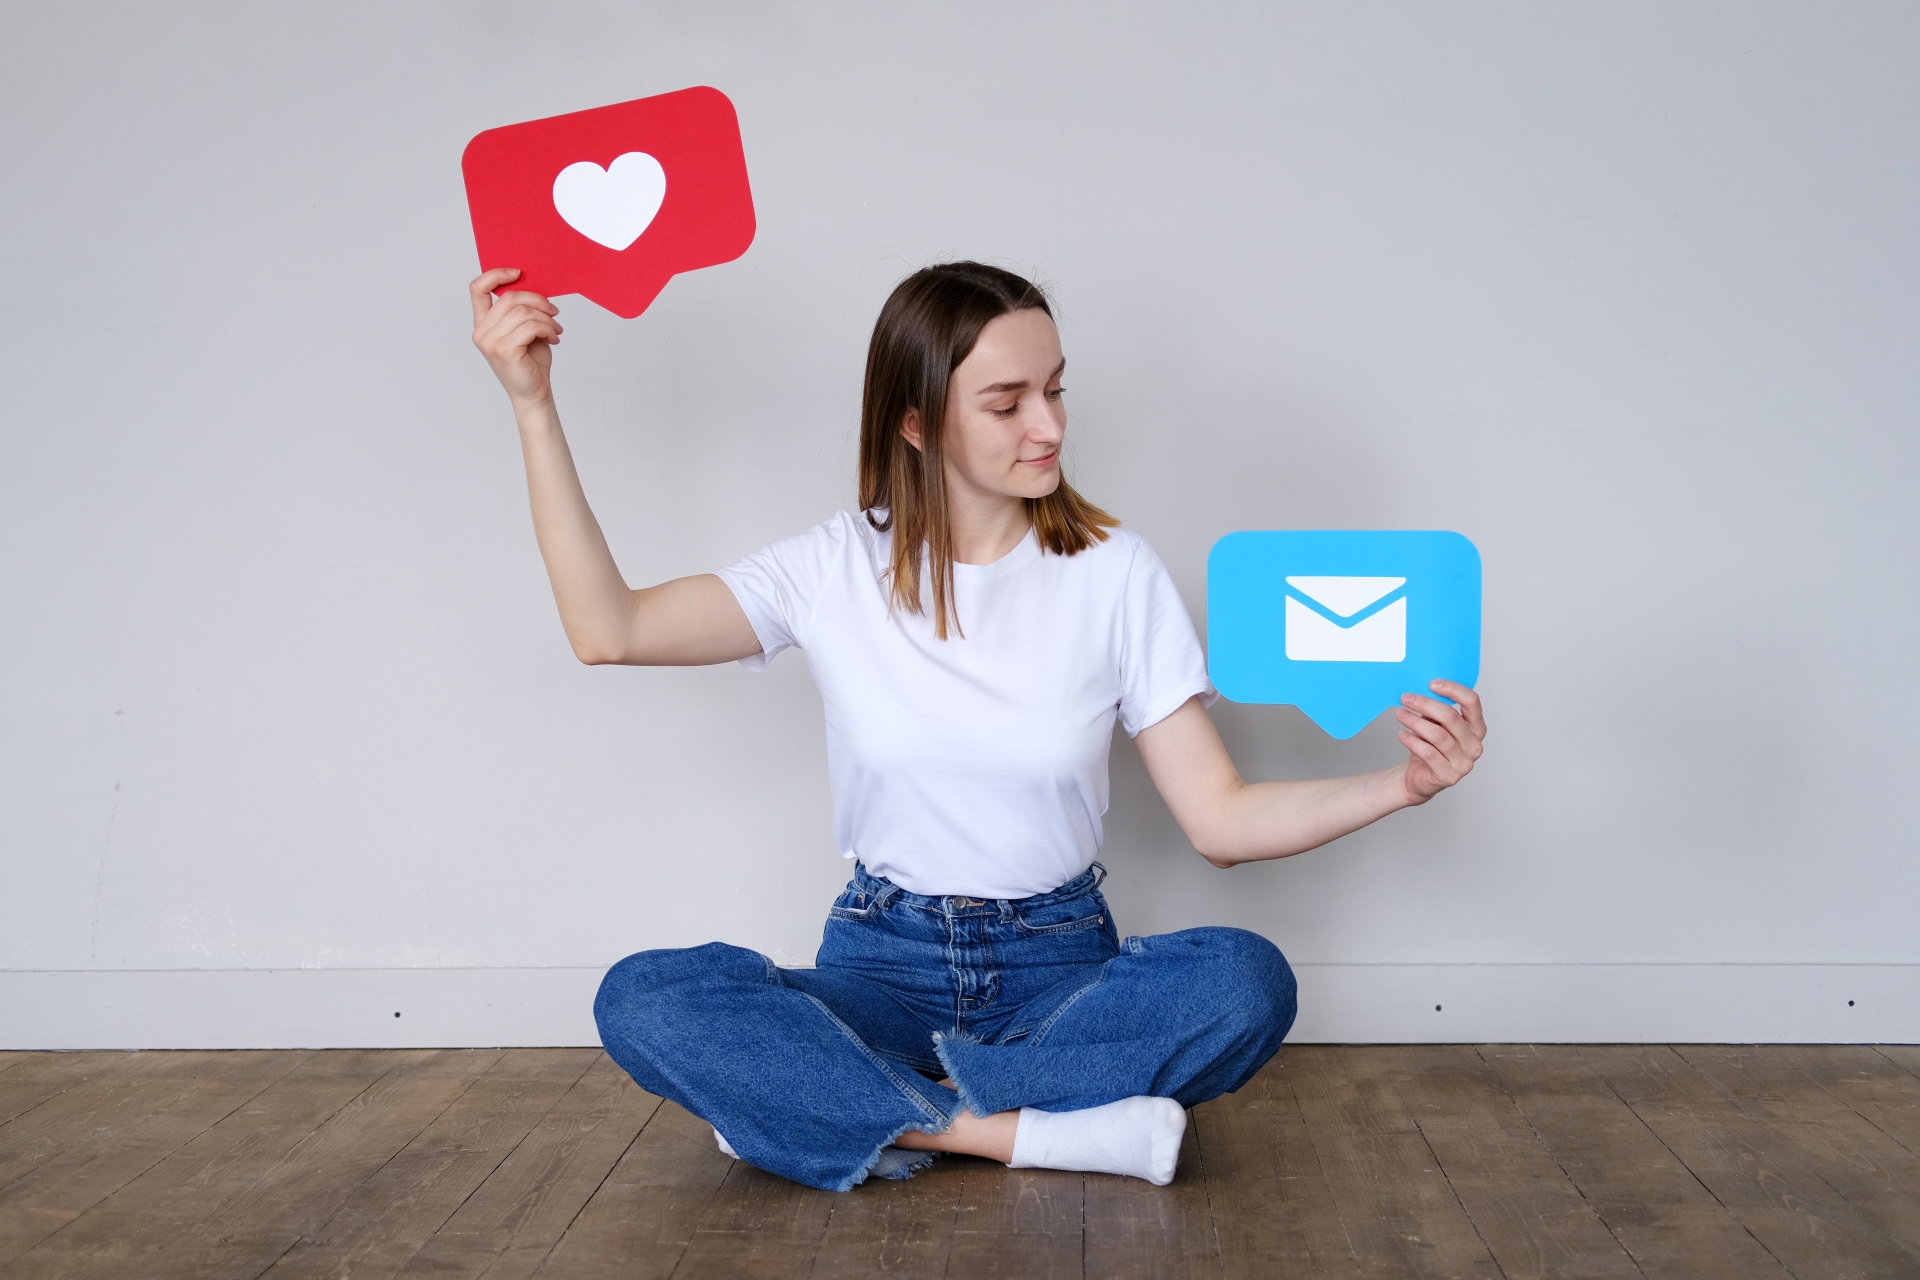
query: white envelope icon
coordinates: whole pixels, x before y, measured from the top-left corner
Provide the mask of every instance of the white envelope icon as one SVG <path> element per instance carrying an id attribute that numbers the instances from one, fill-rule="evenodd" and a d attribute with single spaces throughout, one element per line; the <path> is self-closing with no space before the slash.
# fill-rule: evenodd
<path id="1" fill-rule="evenodd" d="M 1405 660 L 1407 600 L 1404 596 L 1360 621 L 1344 627 L 1328 619 L 1290 595 L 1285 600 L 1284 630 L 1286 658 L 1296 661 L 1380 662 L 1397 663 Z M 1343 619 L 1354 615 L 1405 584 L 1405 577 L 1317 576 L 1289 576 L 1285 584 Z"/>

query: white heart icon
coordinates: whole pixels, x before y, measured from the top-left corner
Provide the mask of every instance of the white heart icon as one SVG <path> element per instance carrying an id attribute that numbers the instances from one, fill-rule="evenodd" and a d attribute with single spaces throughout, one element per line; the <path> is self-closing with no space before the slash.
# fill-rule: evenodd
<path id="1" fill-rule="evenodd" d="M 650 154 L 638 151 L 620 154 L 605 170 L 590 161 L 575 162 L 563 169 L 553 181 L 552 198 L 556 210 L 568 225 L 594 242 L 617 251 L 626 249 L 648 228 L 662 204 L 666 190 L 666 175 L 660 163 Z"/>

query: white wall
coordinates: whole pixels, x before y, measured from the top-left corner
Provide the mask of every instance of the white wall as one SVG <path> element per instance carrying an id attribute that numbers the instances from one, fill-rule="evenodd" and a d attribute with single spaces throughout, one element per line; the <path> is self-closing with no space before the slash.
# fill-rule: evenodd
<path id="1" fill-rule="evenodd" d="M 0 321 L 0 1045 L 589 1041 L 592 976 L 627 951 L 725 938 L 805 963 L 844 865 L 831 848 L 818 700 L 797 654 L 768 673 L 583 669 L 566 650 L 529 530 L 510 415 L 468 338 L 464 283 L 475 270 L 457 158 L 479 129 L 706 82 L 739 108 L 761 228 L 745 259 L 678 280 L 634 323 L 566 299 L 561 405 L 601 520 L 634 581 L 711 569 L 852 501 L 858 382 L 867 329 L 892 282 L 923 262 L 970 254 L 1035 271 L 1057 289 L 1070 360 L 1075 480 L 1156 543 L 1199 618 L 1210 542 L 1235 528 L 1390 527 L 1463 530 L 1484 553 L 1490 756 L 1461 791 L 1306 857 L 1221 874 L 1191 855 L 1123 740 L 1115 746 L 1109 894 L 1130 933 L 1223 922 L 1261 930 L 1304 967 L 1306 1038 L 1920 1039 L 1914 735 L 1903 706 L 1919 635 L 1920 13 L 1909 5 L 1407 3 L 1333 5 L 427 4 L 37 6 L 9 16 L 0 199 L 8 297 Z M 1334 743 L 1288 707 L 1222 707 L 1216 716 L 1248 776 L 1309 776 L 1383 766 L 1397 754 L 1389 725 Z"/>

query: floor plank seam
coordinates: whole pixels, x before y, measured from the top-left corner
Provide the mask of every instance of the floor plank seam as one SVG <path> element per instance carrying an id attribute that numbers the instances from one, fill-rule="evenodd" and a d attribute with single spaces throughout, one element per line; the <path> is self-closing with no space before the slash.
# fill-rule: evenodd
<path id="1" fill-rule="evenodd" d="M 402 1265 L 401 1270 L 423 1251 L 431 1246 L 446 1226 L 526 1142 L 552 1112 L 579 1084 L 592 1069 L 594 1063 L 590 1058 L 587 1064 L 567 1087 L 559 1091 L 545 1110 L 535 1117 L 516 1141 L 484 1175 L 478 1179 L 425 1238 Z"/>
<path id="2" fill-rule="evenodd" d="M 65 1096 L 76 1085 L 67 1084 L 20 1112 L 0 1121 L 0 1131 L 47 1105 Z M 121 1060 L 101 1069 L 104 1072 L 113 1070 L 123 1065 L 133 1056 L 133 1052 L 122 1053 Z M 81 1084 L 86 1082 L 83 1077 Z"/>
<path id="3" fill-rule="evenodd" d="M 1771 1133 L 1780 1127 L 1766 1116 L 1751 1110 L 1741 1095 L 1722 1085 L 1708 1072 L 1687 1055 L 1683 1046 L 1667 1045 L 1666 1049 L 1688 1067 L 1697 1077 L 1703 1081 L 1745 1121 Z M 1834 1182 L 1823 1172 L 1816 1168 L 1805 1170 L 1842 1204 L 1858 1210 L 1871 1210 L 1871 1205 L 1864 1205 Z M 1906 1246 L 1889 1234 L 1889 1240 L 1905 1251 Z"/>
<path id="4" fill-rule="evenodd" d="M 1736 1225 L 1789 1276 L 1799 1280 L 1798 1273 L 1763 1240 L 1742 1217 L 1729 1206 L 1685 1159 L 1681 1157 L 1636 1108 L 1624 1098 L 1605 1075 L 1589 1063 L 1589 1068 L 1600 1083 L 1643 1127 L 1680 1168 L 1684 1169 L 1695 1182 Z"/>
<path id="5" fill-rule="evenodd" d="M 1211 1240 L 1214 1254 L 1220 1261 L 1223 1275 L 1225 1270 L 1226 1260 L 1225 1245 L 1221 1238 L 1217 1211 L 1214 1206 L 1211 1172 L 1203 1137 L 1190 1108 L 1188 1112 L 1189 1124 L 1194 1136 L 1194 1148 L 1207 1216 L 1207 1230 Z"/>
<path id="6" fill-rule="evenodd" d="M 1818 1080 L 1812 1080 L 1815 1085 L 1856 1117 L 1908 1153 L 1920 1157 L 1920 1151 L 1865 1113 L 1860 1111 L 1853 1103 Z"/>
<path id="7" fill-rule="evenodd" d="M 105 1206 L 116 1196 L 207 1133 L 259 1098 L 289 1075 L 314 1052 L 309 1050 L 305 1055 L 290 1065 L 286 1071 L 266 1082 L 256 1091 L 240 1101 L 217 1119 L 173 1146 L 55 1229 L 29 1247 L 39 1248 L 82 1219 L 85 1215 Z M 194 1090 L 190 1088 L 169 1101 L 168 1106 L 190 1095 Z"/>
<path id="8" fill-rule="evenodd" d="M 807 1271 L 809 1275 L 813 1272 L 831 1227 L 835 1213 L 843 1201 L 837 1198 L 829 1202 L 826 1215 L 819 1232 L 814 1240 L 812 1250 L 807 1259 Z"/>
<path id="9" fill-rule="evenodd" d="M 1869 1045 L 1868 1048 L 1897 1069 L 1920 1080 L 1920 1072 L 1910 1067 L 1889 1055 L 1884 1051 L 1884 1047 L 1879 1045 Z"/>
<path id="10" fill-rule="evenodd" d="M 402 1064 L 396 1064 L 367 1082 L 358 1092 L 343 1101 L 315 1123 L 309 1130 L 290 1145 L 289 1152 L 297 1148 L 349 1107 L 362 1098 L 382 1081 L 399 1069 Z M 281 1254 L 277 1255 L 253 1280 L 258 1280 L 275 1266 L 305 1238 L 305 1232 L 296 1232 L 294 1239 Z"/>
<path id="11" fill-rule="evenodd" d="M 274 1257 L 252 1280 L 260 1280 L 283 1261 L 308 1238 L 305 1232 L 296 1232 L 293 1239 L 282 1252 Z"/>
<path id="12" fill-rule="evenodd" d="M 595 1186 L 593 1191 L 586 1196 L 552 1244 L 542 1256 L 533 1273 L 536 1277 L 544 1273 L 553 1256 L 568 1239 L 581 1216 L 600 1194 L 607 1182 L 629 1157 L 634 1147 L 660 1110 L 663 1101 L 656 1098 L 655 1107 L 641 1124 L 619 1155 L 609 1166 Z"/>
<path id="13" fill-rule="evenodd" d="M 1532 1137 L 1578 1195 L 1591 1214 L 1602 1226 L 1641 1276 L 1646 1276 L 1645 1268 L 1629 1246 L 1620 1237 L 1617 1230 L 1591 1198 L 1562 1160 L 1551 1144 L 1535 1125 L 1531 1117 L 1510 1092 L 1482 1051 L 1483 1046 L 1472 1046 L 1474 1053 L 1513 1110 L 1526 1124 Z"/>
<path id="14" fill-rule="evenodd" d="M 1413 1116 L 1409 1109 L 1408 1116 L 1434 1164 L 1441 1174 L 1458 1207 L 1494 1266 L 1497 1274 L 1502 1280 L 1506 1280 L 1506 1272 L 1483 1232 L 1479 1223 L 1466 1205 L 1453 1181 L 1451 1174 L 1439 1157 L 1418 1118 Z"/>
<path id="15" fill-rule="evenodd" d="M 687 1255 L 699 1233 L 698 1224 L 707 1207 L 723 1187 L 732 1179 L 733 1167 L 741 1162 L 736 1157 L 730 1161 L 729 1172 L 709 1189 L 708 1197 L 690 1217 L 691 1224 L 671 1266 L 666 1273 L 667 1280 L 675 1280 Z M 670 1103 L 663 1099 L 636 1137 L 636 1144 L 658 1118 Z"/>
<path id="16" fill-rule="evenodd" d="M 486 1068 L 473 1074 L 458 1093 L 421 1125 L 410 1137 L 363 1177 L 353 1184 L 341 1198 L 331 1215 L 318 1225 L 312 1233 L 302 1231 L 286 1252 L 290 1253 L 304 1240 L 311 1240 L 317 1246 L 323 1243 L 326 1231 L 350 1205 L 354 1195 L 406 1152 L 419 1137 L 436 1123 L 471 1090 L 494 1064 L 490 1062 Z M 283 1254 L 259 1276 L 265 1277 L 287 1254 Z"/>
<path id="17" fill-rule="evenodd" d="M 4 1196 L 18 1183 L 31 1176 L 40 1165 L 56 1159 L 73 1145 L 72 1140 L 67 1140 L 38 1164 L 21 1172 L 0 1185 L 0 1196 Z M 8 1118 L 7 1124 L 22 1119 L 43 1107 L 51 1104 L 68 1095 L 72 1089 L 86 1085 L 92 1077 L 87 1077 L 74 1084 L 64 1086 L 16 1116 Z M 129 1052 L 115 1067 L 122 1066 L 135 1055 Z"/>
<path id="18" fill-rule="evenodd" d="M 1087 1221 L 1086 1217 L 1087 1199 L 1087 1175 L 1082 1171 L 1079 1176 L 1081 1187 L 1079 1233 L 1080 1255 L 1080 1273 L 1083 1280 L 1087 1280 Z"/>
<path id="19" fill-rule="evenodd" d="M 1333 1205 L 1335 1218 L 1346 1246 L 1347 1260 L 1357 1262 L 1361 1256 L 1356 1244 L 1344 1210 L 1340 1206 L 1334 1185 L 1328 1170 L 1329 1164 L 1325 1152 L 1315 1134 L 1315 1125 L 1303 1123 L 1306 1138 L 1315 1158 L 1315 1167 Z M 1289 1081 L 1288 1088 L 1296 1112 L 1305 1120 L 1297 1092 Z M 1310 1241 L 1307 1245 L 1309 1259 L 1313 1259 L 1313 1250 Z"/>

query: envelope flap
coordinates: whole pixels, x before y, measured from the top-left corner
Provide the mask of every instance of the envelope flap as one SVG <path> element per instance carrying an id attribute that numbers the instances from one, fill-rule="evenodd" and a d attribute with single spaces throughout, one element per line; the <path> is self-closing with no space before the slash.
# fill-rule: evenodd
<path id="1" fill-rule="evenodd" d="M 1341 576 L 1287 576 L 1286 584 L 1341 617 L 1350 617 L 1405 584 L 1405 577 Z"/>

